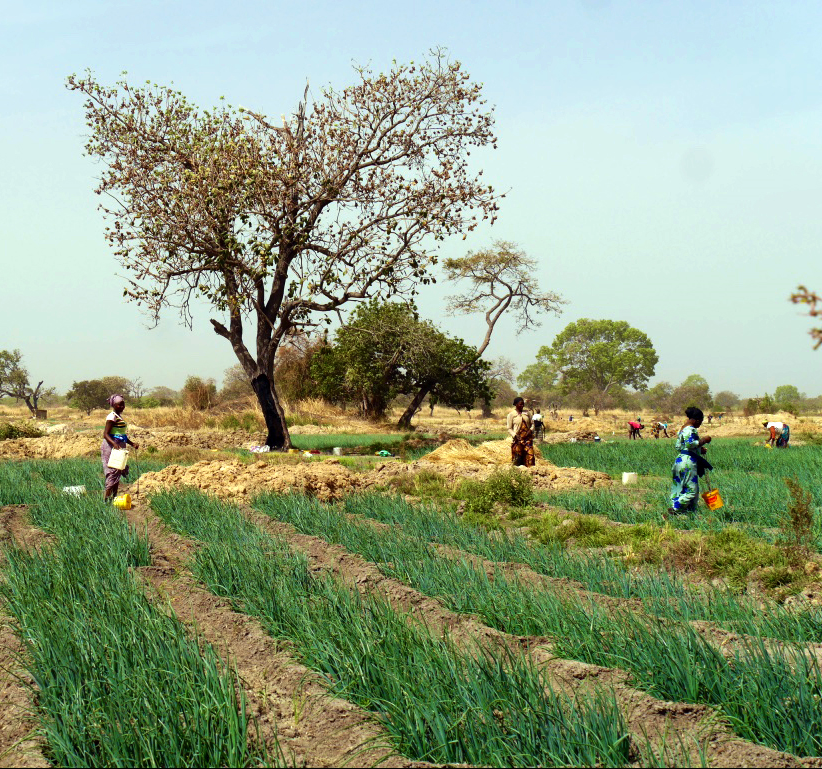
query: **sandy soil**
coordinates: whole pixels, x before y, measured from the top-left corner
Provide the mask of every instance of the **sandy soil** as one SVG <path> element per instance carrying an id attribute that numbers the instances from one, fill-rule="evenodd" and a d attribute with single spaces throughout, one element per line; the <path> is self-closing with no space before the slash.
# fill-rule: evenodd
<path id="1" fill-rule="evenodd" d="M 171 465 L 159 471 L 145 474 L 140 479 L 141 488 L 147 492 L 179 486 L 189 486 L 226 498 L 245 500 L 262 491 L 288 492 L 297 491 L 325 500 L 339 499 L 352 492 L 387 485 L 396 476 L 413 475 L 425 470 L 437 472 L 453 484 L 465 478 L 483 480 L 499 468 L 510 465 L 510 446 L 507 441 L 491 441 L 474 448 L 462 439 L 450 441 L 423 458 L 412 462 L 389 461 L 378 463 L 372 471 L 361 473 L 352 472 L 335 458 L 292 464 L 279 464 L 263 460 L 250 464 L 234 461 L 206 460 L 187 466 Z M 580 468 L 562 468 L 541 460 L 535 467 L 519 469 L 530 474 L 537 489 L 561 489 L 579 487 L 596 487 L 610 485 L 612 481 L 607 474 Z"/>

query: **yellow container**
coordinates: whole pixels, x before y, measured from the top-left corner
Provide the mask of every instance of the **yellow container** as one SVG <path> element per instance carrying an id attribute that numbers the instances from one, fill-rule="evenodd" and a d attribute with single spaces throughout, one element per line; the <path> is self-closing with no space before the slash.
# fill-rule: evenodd
<path id="1" fill-rule="evenodd" d="M 113 501 L 113 506 L 119 509 L 126 510 L 130 510 L 132 506 L 130 494 L 126 493 L 121 495 L 116 496 Z"/>
<path id="2" fill-rule="evenodd" d="M 701 495 L 706 504 L 711 511 L 717 510 L 725 505 L 718 490 L 713 489 L 703 493 Z"/>

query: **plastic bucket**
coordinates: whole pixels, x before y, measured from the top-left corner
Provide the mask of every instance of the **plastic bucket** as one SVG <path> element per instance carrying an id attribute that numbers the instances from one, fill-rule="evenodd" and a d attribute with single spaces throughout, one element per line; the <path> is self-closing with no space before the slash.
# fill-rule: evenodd
<path id="1" fill-rule="evenodd" d="M 717 510 L 725 505 L 718 490 L 714 489 L 705 492 L 701 495 L 706 504 L 711 511 Z"/>
<path id="2" fill-rule="evenodd" d="M 333 447 L 332 450 L 332 454 L 335 456 L 342 456 L 343 452 L 342 447 Z"/>
<path id="3" fill-rule="evenodd" d="M 112 449 L 108 463 L 107 462 L 109 468 L 120 470 L 125 470 L 128 465 L 128 451 L 123 449 Z"/>
<path id="4" fill-rule="evenodd" d="M 637 484 L 638 480 L 638 474 L 635 472 L 622 472 L 622 481 L 623 485 Z"/>
<path id="5" fill-rule="evenodd" d="M 130 510 L 132 506 L 130 494 L 126 493 L 121 495 L 116 496 L 113 501 L 113 506 L 119 509 L 126 510 Z"/>

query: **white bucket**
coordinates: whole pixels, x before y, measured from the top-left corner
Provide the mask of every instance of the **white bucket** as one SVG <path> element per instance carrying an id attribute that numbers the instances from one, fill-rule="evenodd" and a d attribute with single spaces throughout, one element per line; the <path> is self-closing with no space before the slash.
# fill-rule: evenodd
<path id="1" fill-rule="evenodd" d="M 638 479 L 638 474 L 635 472 L 622 472 L 622 481 L 623 485 L 637 484 Z"/>
<path id="2" fill-rule="evenodd" d="M 109 468 L 120 470 L 125 470 L 128 465 L 128 450 L 122 449 L 112 449 L 108 464 Z"/>
<path id="3" fill-rule="evenodd" d="M 70 494 L 76 496 L 80 496 L 86 493 L 86 487 L 83 485 L 79 485 L 77 486 L 69 486 L 63 487 L 62 491 L 67 494 Z"/>
<path id="4" fill-rule="evenodd" d="M 332 450 L 332 454 L 335 456 L 342 456 L 343 452 L 342 447 L 333 447 Z"/>

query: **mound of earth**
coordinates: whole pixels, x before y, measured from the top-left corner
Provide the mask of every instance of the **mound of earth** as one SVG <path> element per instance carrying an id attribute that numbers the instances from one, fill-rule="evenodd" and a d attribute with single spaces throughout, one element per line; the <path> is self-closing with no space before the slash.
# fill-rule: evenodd
<path id="1" fill-rule="evenodd" d="M 420 459 L 410 463 L 389 462 L 378 465 L 368 478 L 377 485 L 384 485 L 393 477 L 405 474 L 414 474 L 422 470 L 434 471 L 451 482 L 456 483 L 463 479 L 485 480 L 500 467 L 510 466 L 511 460 L 510 442 L 506 440 L 484 442 L 476 447 L 461 439 L 455 439 L 446 443 Z M 597 487 L 610 485 L 611 479 L 607 474 L 582 468 L 559 467 L 538 457 L 536 467 L 519 469 L 532 475 L 535 488 L 542 490 L 559 490 L 580 487 Z"/>
<path id="2" fill-rule="evenodd" d="M 23 438 L 0 441 L 0 458 L 60 459 L 93 456 L 98 455 L 102 441 L 102 429 L 78 433 L 52 434 L 37 438 Z M 237 447 L 249 442 L 249 433 L 242 431 L 196 431 L 186 432 L 155 429 L 131 428 L 128 435 L 139 444 L 142 451 L 150 447 L 160 450 L 179 447 L 192 447 L 204 449 L 223 449 Z M 259 441 L 264 438 L 260 434 Z"/>
<path id="3" fill-rule="evenodd" d="M 321 500 L 338 499 L 345 495 L 367 487 L 366 477 L 351 472 L 340 464 L 338 460 L 330 459 L 325 461 L 293 464 L 279 464 L 263 461 L 247 464 L 237 461 L 201 461 L 189 466 L 171 465 L 158 472 L 146 473 L 140 479 L 141 490 L 151 491 L 180 486 L 190 486 L 221 497 L 245 500 L 262 491 L 285 492 L 294 491 L 317 497 Z"/>

